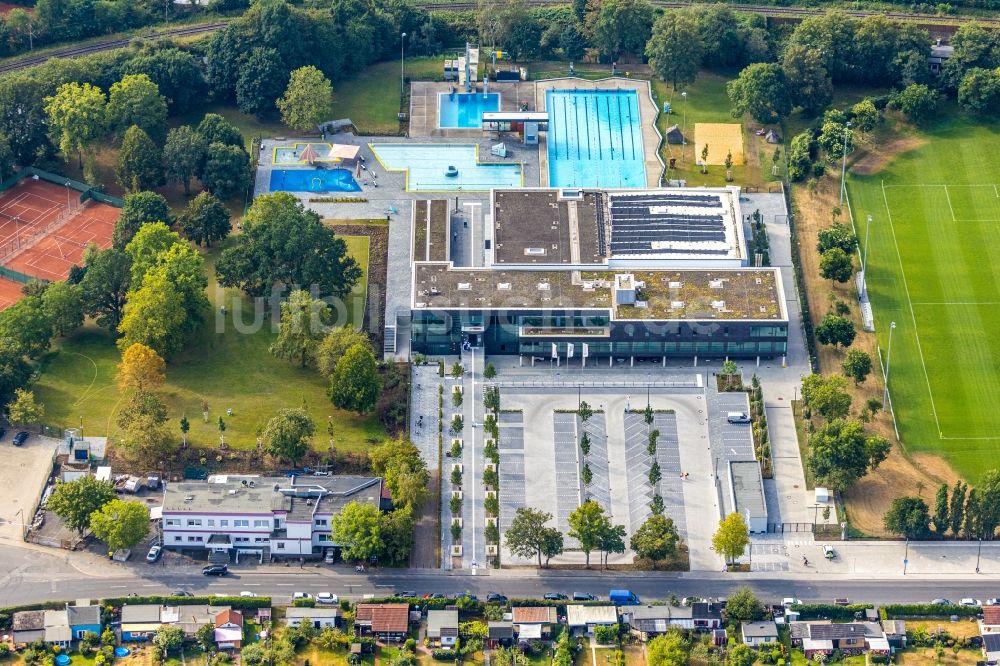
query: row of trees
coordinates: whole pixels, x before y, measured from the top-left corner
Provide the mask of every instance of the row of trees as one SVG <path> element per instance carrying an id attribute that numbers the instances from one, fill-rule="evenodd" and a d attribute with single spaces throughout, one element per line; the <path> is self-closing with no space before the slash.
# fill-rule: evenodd
<path id="1" fill-rule="evenodd" d="M 933 516 L 925 500 L 918 496 L 904 496 L 895 498 L 884 518 L 884 526 L 890 532 L 912 539 L 943 539 L 949 532 L 954 539 L 978 539 L 993 540 L 1000 525 L 1000 470 L 992 469 L 985 474 L 979 486 L 970 487 L 959 479 L 949 492 L 948 484 L 941 484 L 936 492 Z"/>
<path id="2" fill-rule="evenodd" d="M 561 554 L 565 548 L 563 534 L 556 528 L 549 525 L 553 517 L 550 513 L 527 507 L 518 508 L 509 528 L 505 532 L 506 545 L 515 555 L 525 558 L 537 558 L 538 566 L 547 566 L 551 558 Z M 577 540 L 579 550 L 585 554 L 587 568 L 591 552 L 597 551 L 603 554 L 605 564 L 608 553 L 625 553 L 626 535 L 623 525 L 614 525 L 602 506 L 593 500 L 589 500 L 576 508 L 568 517 L 569 531 L 567 535 Z M 654 562 L 667 560 L 679 551 L 681 539 L 672 520 L 661 513 L 653 513 L 628 540 L 629 547 L 639 557 Z"/>

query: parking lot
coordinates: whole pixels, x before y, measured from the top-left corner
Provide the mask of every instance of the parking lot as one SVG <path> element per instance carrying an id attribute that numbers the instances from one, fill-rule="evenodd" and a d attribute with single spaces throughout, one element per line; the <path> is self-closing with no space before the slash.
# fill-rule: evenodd
<path id="1" fill-rule="evenodd" d="M 21 541 L 23 524 L 30 523 L 52 469 L 52 461 L 58 442 L 52 439 L 32 435 L 23 446 L 17 447 L 12 445 L 11 440 L 15 431 L 9 430 L 0 443 L 4 464 L 0 466 L 0 540 Z"/>

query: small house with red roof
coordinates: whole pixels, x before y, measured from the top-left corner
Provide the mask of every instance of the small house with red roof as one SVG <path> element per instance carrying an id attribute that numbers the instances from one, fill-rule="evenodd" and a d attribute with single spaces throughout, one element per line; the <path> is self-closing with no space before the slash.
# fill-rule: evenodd
<path id="1" fill-rule="evenodd" d="M 227 649 L 232 649 L 237 650 L 241 649 L 243 634 L 243 617 L 241 613 L 230 608 L 219 613 L 215 618 L 215 628 L 214 637 L 216 645 L 220 650 Z"/>

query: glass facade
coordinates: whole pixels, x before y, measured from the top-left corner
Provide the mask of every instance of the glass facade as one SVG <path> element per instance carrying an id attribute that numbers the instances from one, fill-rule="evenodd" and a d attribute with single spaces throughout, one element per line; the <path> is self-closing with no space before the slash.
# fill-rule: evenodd
<path id="1" fill-rule="evenodd" d="M 517 354 L 550 357 L 555 342 L 560 356 L 566 357 L 568 343 L 574 343 L 577 358 L 582 352 L 581 343 L 587 343 L 589 357 L 662 357 L 725 356 L 736 358 L 772 357 L 784 354 L 787 348 L 788 325 L 784 322 L 722 321 L 611 321 L 607 311 L 511 312 L 413 310 L 411 327 L 411 351 L 427 355 L 460 354 L 463 339 L 468 339 L 472 346 L 483 346 L 487 354 Z M 462 330 L 480 326 L 483 331 L 471 333 Z"/>

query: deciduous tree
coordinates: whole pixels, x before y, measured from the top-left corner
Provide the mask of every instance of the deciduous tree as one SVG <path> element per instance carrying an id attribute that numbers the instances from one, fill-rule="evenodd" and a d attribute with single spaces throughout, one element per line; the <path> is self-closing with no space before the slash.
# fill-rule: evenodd
<path id="1" fill-rule="evenodd" d="M 207 156 L 208 145 L 203 136 L 187 125 L 169 130 L 164 148 L 163 156 L 167 177 L 171 180 L 182 184 L 185 196 L 190 196 L 190 180 L 202 172 L 203 166 Z"/>
<path id="2" fill-rule="evenodd" d="M 252 49 L 242 65 L 236 85 L 236 94 L 237 106 L 241 112 L 263 118 L 274 115 L 276 108 L 276 102 L 289 83 L 289 71 L 276 49 L 256 47 Z"/>
<path id="3" fill-rule="evenodd" d="M 283 122 L 291 127 L 300 130 L 314 129 L 318 123 L 333 118 L 333 96 L 332 85 L 320 70 L 312 66 L 306 66 L 292 71 L 284 94 L 277 102 Z"/>
<path id="4" fill-rule="evenodd" d="M 733 116 L 738 118 L 744 114 L 750 114 L 756 122 L 768 123 L 779 122 L 790 113 L 792 105 L 788 83 L 785 73 L 779 65 L 772 63 L 754 63 L 743 69 L 737 78 L 727 84 L 727 92 L 731 103 Z"/>
<path id="5" fill-rule="evenodd" d="M 210 145 L 214 143 L 243 148 L 245 147 L 245 140 L 239 130 L 222 116 L 214 113 L 206 113 L 195 130 L 203 138 L 206 145 Z"/>
<path id="6" fill-rule="evenodd" d="M 217 272 L 221 285 L 243 289 L 250 296 L 263 296 L 277 283 L 289 285 L 316 285 L 320 297 L 334 296 L 345 298 L 361 275 L 361 270 L 348 254 L 345 243 L 324 226 L 315 212 L 308 210 L 290 193 L 276 192 L 255 199 L 243 221 L 243 231 L 234 245 L 223 252 L 217 264 Z"/>
<path id="7" fill-rule="evenodd" d="M 112 238 L 113 247 L 122 251 L 143 225 L 155 222 L 162 222 L 169 227 L 173 222 L 169 205 L 163 196 L 150 191 L 125 194 L 123 207 L 116 223 Z"/>
<path id="8" fill-rule="evenodd" d="M 23 356 L 37 358 L 50 348 L 53 326 L 52 321 L 41 297 L 28 295 L 22 298 L 6 309 L 0 312 L 0 340 L 4 340 L 6 346 Z"/>
<path id="9" fill-rule="evenodd" d="M 99 325 L 112 330 L 116 330 L 122 318 L 127 296 L 131 285 L 131 259 L 125 252 L 112 248 L 99 253 L 88 267 L 80 284 L 85 312 L 94 318 Z"/>
<path id="10" fill-rule="evenodd" d="M 799 44 L 792 44 L 785 50 L 782 60 L 782 68 L 788 84 L 792 105 L 800 107 L 809 115 L 815 115 L 828 107 L 832 99 L 833 87 L 821 54 L 815 49 Z"/>
<path id="11" fill-rule="evenodd" d="M 149 136 L 162 141 L 165 133 L 168 110 L 166 99 L 160 94 L 159 87 L 145 74 L 127 74 L 119 81 L 111 85 L 106 111 L 108 126 L 111 130 L 121 133 L 133 126 L 138 126 Z"/>
<path id="12" fill-rule="evenodd" d="M 184 635 L 183 631 L 180 627 L 167 625 L 158 629 L 153 639 L 153 643 L 160 651 L 163 656 L 178 650 L 182 647 L 184 639 Z"/>
<path id="13" fill-rule="evenodd" d="M 853 264 L 850 256 L 838 247 L 834 247 L 823 253 L 820 260 L 820 273 L 823 278 L 828 279 L 832 282 L 847 283 L 853 274 Z"/>
<path id="14" fill-rule="evenodd" d="M 114 498 L 91 515 L 90 529 L 96 538 L 106 543 L 110 552 L 132 548 L 139 544 L 148 534 L 150 526 L 149 510 L 143 503 L 136 501 L 126 501 Z"/>
<path id="15" fill-rule="evenodd" d="M 842 364 L 842 370 L 844 375 L 852 379 L 856 385 L 864 381 L 871 372 L 872 368 L 872 360 L 870 355 L 865 351 L 858 349 L 852 349 L 848 351 Z"/>
<path id="16" fill-rule="evenodd" d="M 330 379 L 331 383 L 330 394 L 333 404 L 339 408 L 353 411 L 362 414 L 372 409 L 377 401 L 381 384 L 374 355 L 368 345 L 355 344 L 347 350 L 337 363 Z"/>
<path id="17" fill-rule="evenodd" d="M 315 424 L 303 408 L 286 408 L 278 411 L 276 415 L 269 420 L 262 434 L 268 454 L 278 458 L 289 460 L 295 466 L 308 450 L 309 440 L 315 432 Z"/>
<path id="18" fill-rule="evenodd" d="M 839 222 L 818 232 L 818 236 L 817 251 L 822 255 L 834 248 L 838 248 L 848 255 L 852 255 L 858 246 L 858 240 L 853 230 L 847 225 Z"/>
<path id="19" fill-rule="evenodd" d="M 827 376 L 812 374 L 805 377 L 802 382 L 802 396 L 804 402 L 809 409 L 819 414 L 827 420 L 845 417 L 849 412 L 853 400 L 847 390 L 847 383 L 844 377 L 835 375 Z"/>
<path id="20" fill-rule="evenodd" d="M 250 162 L 249 157 L 245 150 L 239 146 L 226 145 L 219 143 L 210 143 L 208 149 L 204 169 L 200 176 L 202 182 L 206 189 L 221 199 L 226 199 L 244 191 L 250 180 Z"/>
<path id="21" fill-rule="evenodd" d="M 203 244 L 207 247 L 211 247 L 213 241 L 222 240 L 228 236 L 231 230 L 230 214 L 227 208 L 217 197 L 207 192 L 202 192 L 192 200 L 178 218 L 178 222 L 187 237 L 199 245 Z"/>
<path id="22" fill-rule="evenodd" d="M 329 317 L 328 306 L 320 300 L 313 298 L 307 291 L 298 290 L 291 292 L 288 299 L 280 305 L 280 318 L 278 335 L 270 347 L 271 353 L 277 357 L 296 362 L 304 369 L 314 358 L 315 353 L 326 332 L 326 322 Z"/>
<path id="23" fill-rule="evenodd" d="M 672 628 L 668 632 L 655 637 L 647 643 L 647 661 L 650 666 L 685 666 L 688 661 L 689 646 L 687 641 L 678 629 Z"/>
<path id="24" fill-rule="evenodd" d="M 928 537 L 930 532 L 929 525 L 930 519 L 928 506 L 923 500 L 917 497 L 904 496 L 893 499 L 890 508 L 884 516 L 884 525 L 887 531 L 913 539 L 923 539 Z"/>
<path id="25" fill-rule="evenodd" d="M 631 537 L 630 542 L 630 547 L 639 557 L 655 561 L 667 559 L 676 553 L 681 539 L 671 518 L 655 514 L 647 519 Z"/>
<path id="26" fill-rule="evenodd" d="M 715 550 L 726 558 L 727 564 L 733 562 L 743 554 L 745 549 L 750 543 L 749 529 L 742 515 L 735 512 L 729 514 L 719 522 L 719 527 L 712 538 L 712 543 Z"/>
<path id="27" fill-rule="evenodd" d="M 136 125 L 132 125 L 125 132 L 121 150 L 119 154 L 116 175 L 117 181 L 122 188 L 134 193 L 143 190 L 148 190 L 164 184 L 164 174 L 162 158 L 162 153 L 146 132 Z"/>
<path id="28" fill-rule="evenodd" d="M 593 22 L 590 28 L 591 44 L 614 61 L 626 54 L 642 54 L 651 36 L 654 12 L 651 5 L 644 0 L 607 0 L 600 3 L 599 7 L 593 15 Z"/>
<path id="29" fill-rule="evenodd" d="M 646 47 L 646 55 L 654 72 L 664 80 L 671 83 L 673 90 L 677 91 L 679 85 L 683 86 L 693 83 L 697 75 L 705 48 L 695 19 L 689 11 L 667 10 L 654 23 L 651 37 Z"/>
<path id="30" fill-rule="evenodd" d="M 741 643 L 733 646 L 728 649 L 726 657 L 726 662 L 728 666 L 752 666 L 757 659 L 757 653 L 749 646 Z"/>
<path id="31" fill-rule="evenodd" d="M 911 120 L 915 125 L 924 125 L 933 117 L 939 105 L 940 97 L 938 93 L 927 85 L 919 83 L 914 83 L 909 85 L 901 91 L 892 95 L 890 99 L 890 107 L 897 109 Z"/>
<path id="32" fill-rule="evenodd" d="M 593 500 L 589 500 L 580 505 L 569 514 L 568 519 L 569 531 L 567 535 L 577 540 L 579 547 L 585 554 L 585 566 L 589 568 L 589 554 L 600 546 L 601 538 L 610 528 L 610 521 L 602 506 Z"/>
<path id="33" fill-rule="evenodd" d="M 806 463 L 818 482 L 836 490 L 845 490 L 880 464 L 888 455 L 890 448 L 888 441 L 878 435 L 866 436 L 860 422 L 852 420 L 835 419 L 817 429 L 809 438 L 809 457 Z"/>
<path id="34" fill-rule="evenodd" d="M 849 318 L 831 313 L 829 313 L 824 316 L 819 325 L 816 326 L 815 331 L 816 338 L 820 343 L 835 346 L 839 345 L 846 348 L 851 345 L 856 335 L 855 325 Z"/>
<path id="35" fill-rule="evenodd" d="M 547 545 L 552 545 L 556 540 L 557 535 L 561 553 L 561 544 L 562 536 L 556 528 L 545 526 L 553 518 L 552 514 L 528 507 L 522 507 L 517 509 L 510 526 L 505 532 L 505 538 L 507 546 L 515 556 L 526 558 L 537 557 L 538 565 L 542 566 L 543 549 Z M 546 556 L 547 558 L 559 553 L 554 553 Z"/>
<path id="36" fill-rule="evenodd" d="M 935 500 L 935 512 L 932 520 L 937 538 L 943 538 L 947 531 L 950 525 L 949 502 L 949 489 L 947 483 L 942 483 L 937 490 Z"/>
<path id="37" fill-rule="evenodd" d="M 187 315 L 183 294 L 167 277 L 164 271 L 156 270 L 149 273 L 144 279 L 140 288 L 129 293 L 118 330 L 122 337 L 118 341 L 119 349 L 125 349 L 136 343 L 141 343 L 153 349 L 160 355 L 167 358 L 181 349 L 184 340 L 187 321 Z"/>
<path id="38" fill-rule="evenodd" d="M 726 612 L 728 617 L 741 622 L 756 621 L 762 619 L 765 615 L 765 610 L 763 606 L 749 587 L 743 586 L 735 590 L 727 602 L 726 607 Z"/>
<path id="39" fill-rule="evenodd" d="M 60 517 L 67 526 L 77 531 L 81 536 L 89 528 L 91 515 L 116 498 L 114 484 L 110 481 L 102 481 L 93 476 L 88 475 L 68 483 L 57 484 L 47 503 L 47 508 Z"/>
<path id="40" fill-rule="evenodd" d="M 39 423 L 44 415 L 45 410 L 43 404 L 36 401 L 33 391 L 22 388 L 15 389 L 14 398 L 6 407 L 10 422 L 15 424 L 27 426 Z"/>
<path id="41" fill-rule="evenodd" d="M 79 328 L 84 322 L 84 308 L 80 288 L 65 281 L 50 283 L 41 298 L 48 316 L 51 321 L 53 334 L 58 337 L 65 336 Z"/>
<path id="42" fill-rule="evenodd" d="M 314 358 L 316 367 L 321 374 L 326 377 L 331 376 L 334 371 L 336 364 L 348 349 L 355 344 L 370 345 L 369 339 L 366 334 L 350 325 L 333 327 L 323 338 L 315 350 Z"/>
<path id="43" fill-rule="evenodd" d="M 351 501 L 340 512 L 332 518 L 331 538 L 334 543 L 341 545 L 343 559 L 365 560 L 380 553 L 383 547 L 381 532 L 381 516 L 378 506 L 372 503 Z"/>
<path id="44" fill-rule="evenodd" d="M 395 506 L 400 507 L 408 507 L 416 511 L 420 509 L 427 496 L 427 490 L 430 478 L 424 461 L 415 445 L 405 438 L 396 438 L 380 445 L 369 452 L 369 457 L 373 471 L 384 478 Z"/>
<path id="45" fill-rule="evenodd" d="M 79 168 L 83 167 L 83 154 L 105 131 L 105 117 L 106 99 L 102 90 L 88 83 L 71 82 L 60 85 L 53 96 L 44 98 L 44 106 L 53 140 L 67 159 L 71 153 L 77 153 Z"/>

